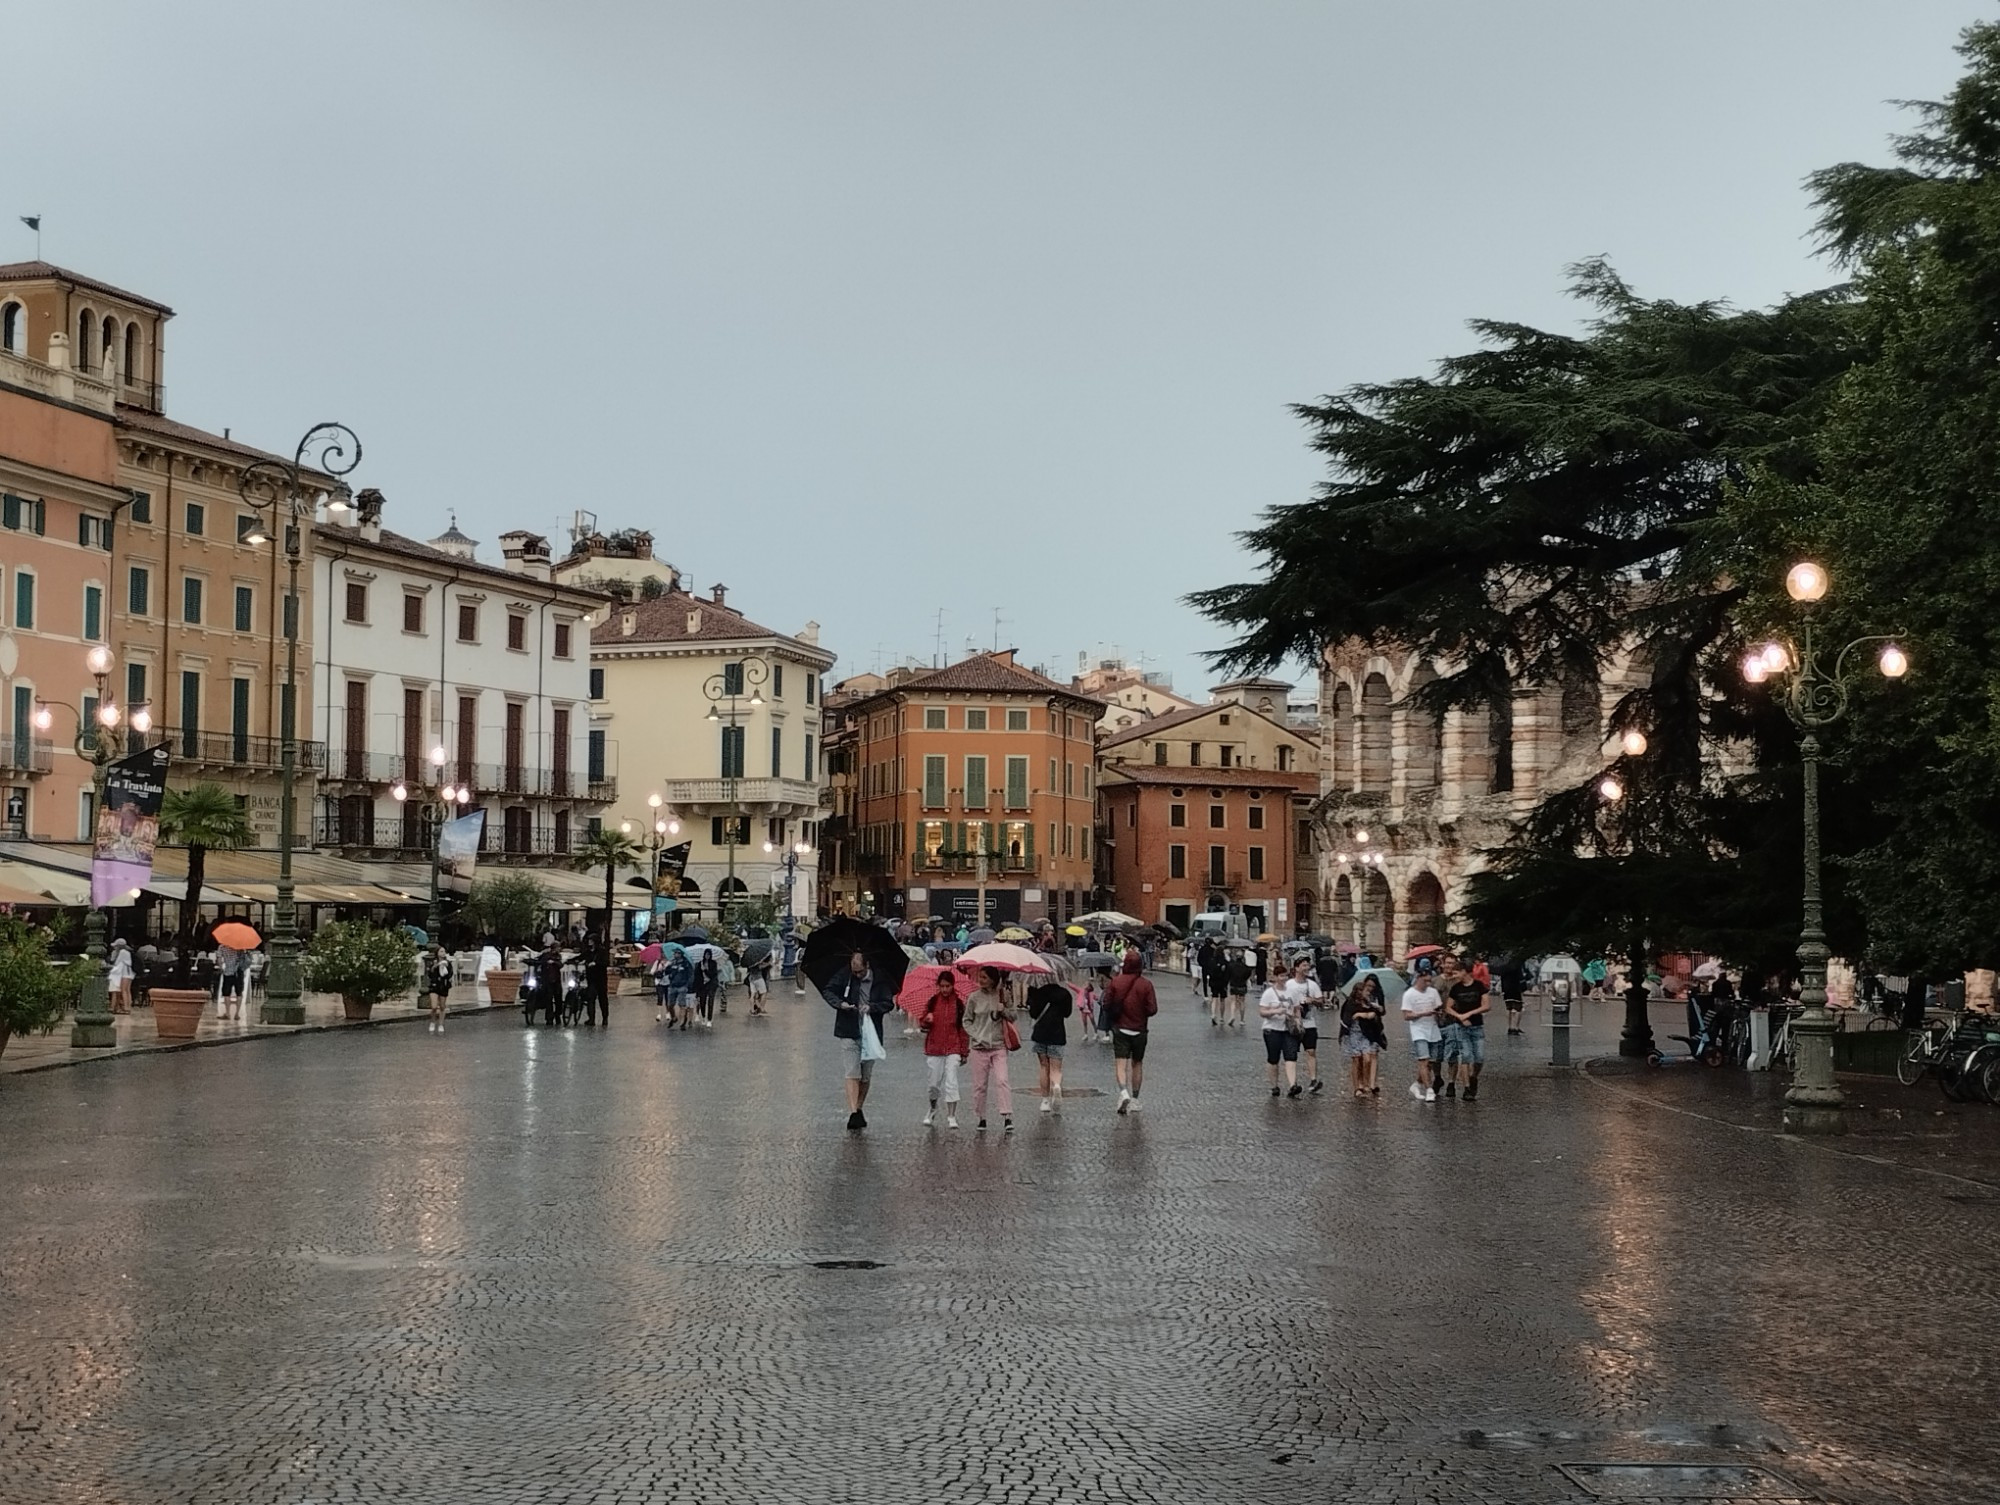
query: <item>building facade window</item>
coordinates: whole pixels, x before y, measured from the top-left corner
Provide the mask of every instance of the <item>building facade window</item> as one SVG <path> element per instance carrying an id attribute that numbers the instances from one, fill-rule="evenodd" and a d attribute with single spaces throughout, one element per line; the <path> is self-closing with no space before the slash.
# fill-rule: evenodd
<path id="1" fill-rule="evenodd" d="M 782 728 L 773 727 L 771 731 L 770 748 L 770 776 L 774 778 L 782 777 Z"/>
<path id="2" fill-rule="evenodd" d="M 817 676 L 813 674 L 808 674 L 805 679 L 805 700 L 808 705 L 815 704 L 817 685 Z"/>
<path id="3" fill-rule="evenodd" d="M 1248 828 L 1252 830 L 1260 830 L 1265 829 L 1265 819 L 1264 808 L 1257 804 L 1253 804 L 1248 807 L 1247 818 Z"/>
<path id="4" fill-rule="evenodd" d="M 988 759 L 984 756 L 968 756 L 965 760 L 964 806 L 969 810 L 986 810 L 989 806 L 989 792 Z"/>
<path id="5" fill-rule="evenodd" d="M 88 641 L 101 641 L 103 636 L 103 587 L 94 584 L 84 586 L 83 599 L 83 638 Z"/>
<path id="6" fill-rule="evenodd" d="M 1227 886 L 1226 858 L 1226 847 L 1212 844 L 1209 848 L 1209 867 L 1208 882 L 1212 887 L 1223 888 Z"/>
<path id="7" fill-rule="evenodd" d="M 183 621 L 188 624 L 199 625 L 203 619 L 204 591 L 203 582 L 199 577 L 185 576 L 183 583 Z"/>
<path id="8" fill-rule="evenodd" d="M 572 624 L 559 622 L 553 626 L 553 653 L 556 658 L 566 660 L 572 657 Z"/>
<path id="9" fill-rule="evenodd" d="M 725 664 L 723 668 L 723 679 L 722 694 L 727 697 L 737 697 L 743 695 L 745 686 L 744 664 L 738 661 Z"/>
<path id="10" fill-rule="evenodd" d="M 594 667 L 589 670 L 589 699 L 600 700 L 604 698 L 605 671 L 600 667 Z"/>
<path id="11" fill-rule="evenodd" d="M 507 617 L 506 642 L 508 649 L 512 651 L 526 651 L 527 618 L 521 613 L 509 613 Z"/>
<path id="12" fill-rule="evenodd" d="M 1006 713 L 1006 728 L 1010 731 L 1025 731 L 1029 729 L 1029 712 L 1024 708 L 1009 708 Z"/>
<path id="13" fill-rule="evenodd" d="M 36 576 L 28 570 L 16 570 L 13 622 L 16 628 L 31 629 L 35 626 L 36 592 Z"/>
<path id="14" fill-rule="evenodd" d="M 254 591 L 251 586 L 239 585 L 234 588 L 234 626 L 236 631 L 249 632 L 254 630 Z"/>
<path id="15" fill-rule="evenodd" d="M 476 604 L 468 603 L 460 603 L 458 610 L 458 626 L 457 637 L 460 642 L 475 643 L 478 639 L 478 608 Z"/>
<path id="16" fill-rule="evenodd" d="M 1171 803 L 1169 807 L 1169 826 L 1173 828 L 1185 828 L 1187 824 L 1187 806 L 1182 803 Z"/>
<path id="17" fill-rule="evenodd" d="M 349 581 L 345 583 L 344 606 L 344 618 L 347 623 L 364 624 L 368 621 L 368 591 L 365 582 Z"/>
<path id="18" fill-rule="evenodd" d="M 945 707 L 925 707 L 923 713 L 925 730 L 945 730 L 947 726 L 947 711 Z"/>
<path id="19" fill-rule="evenodd" d="M 1028 759 L 1023 756 L 1009 756 L 1006 762 L 1006 807 L 1011 810 L 1020 810 L 1029 808 Z"/>
<path id="20" fill-rule="evenodd" d="M 774 699 L 782 699 L 784 692 L 784 669 L 782 663 L 773 662 L 771 669 L 772 695 Z"/>
<path id="21" fill-rule="evenodd" d="M 1156 766 L 1166 766 L 1168 759 L 1168 747 L 1163 741 L 1153 745 L 1153 761 Z"/>
<path id="22" fill-rule="evenodd" d="M 98 549 L 109 551 L 111 547 L 112 527 L 110 518 L 86 513 L 81 513 L 78 520 L 79 543 L 81 547 Z"/>
<path id="23" fill-rule="evenodd" d="M 149 493 L 134 492 L 128 508 L 128 516 L 135 524 L 151 524 L 151 497 Z"/>
<path id="24" fill-rule="evenodd" d="M 150 571 L 142 567 L 132 567 L 128 574 L 128 613 L 135 616 L 147 616 L 150 610 Z"/>
<path id="25" fill-rule="evenodd" d="M 185 533 L 190 536 L 203 536 L 205 532 L 205 506 L 200 503 L 190 502 L 185 504 L 184 513 Z"/>
<path id="26" fill-rule="evenodd" d="M 988 729 L 988 711 L 984 708 L 973 708 L 967 707 L 965 714 L 965 726 L 968 731 L 984 731 Z"/>
<path id="27" fill-rule="evenodd" d="M 808 783 L 816 779 L 815 754 L 815 736 L 811 733 L 807 733 L 804 738 L 804 755 L 802 776 Z"/>
<path id="28" fill-rule="evenodd" d="M 947 758 L 942 755 L 926 755 L 924 759 L 924 778 L 923 791 L 924 809 L 947 809 Z M 967 803 L 970 807 L 969 789 Z"/>
<path id="29" fill-rule="evenodd" d="M 720 772 L 722 778 L 740 778 L 744 776 L 745 758 L 745 727 L 724 725 L 721 729 Z"/>
<path id="30" fill-rule="evenodd" d="M 1260 846 L 1253 846 L 1248 849 L 1248 879 L 1261 882 L 1265 876 L 1265 849 Z"/>
<path id="31" fill-rule="evenodd" d="M 1202 743 L 1192 741 L 1189 745 L 1189 766 L 1196 767 L 1202 766 Z"/>
<path id="32" fill-rule="evenodd" d="M 1187 847 L 1181 844 L 1171 844 L 1168 849 L 1169 865 L 1169 878 L 1183 880 L 1187 877 Z"/>
<path id="33" fill-rule="evenodd" d="M 403 599 L 403 628 L 405 632 L 420 634 L 424 632 L 425 600 L 423 595 L 412 592 L 405 592 Z"/>
<path id="34" fill-rule="evenodd" d="M 1208 814 L 1208 824 L 1211 829 L 1226 829 L 1226 806 L 1219 804 L 1210 804 Z"/>

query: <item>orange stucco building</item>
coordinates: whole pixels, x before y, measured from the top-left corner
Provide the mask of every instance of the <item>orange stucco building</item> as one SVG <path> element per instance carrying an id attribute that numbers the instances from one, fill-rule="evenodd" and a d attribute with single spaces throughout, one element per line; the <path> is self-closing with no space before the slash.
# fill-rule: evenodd
<path id="1" fill-rule="evenodd" d="M 979 654 L 944 669 L 893 674 L 884 687 L 842 707 L 853 784 L 851 812 L 855 881 L 878 913 L 953 921 L 974 919 L 984 868 L 987 922 L 1062 920 L 1093 907 L 1094 729 L 1104 705 L 1014 662 L 1014 650 Z"/>

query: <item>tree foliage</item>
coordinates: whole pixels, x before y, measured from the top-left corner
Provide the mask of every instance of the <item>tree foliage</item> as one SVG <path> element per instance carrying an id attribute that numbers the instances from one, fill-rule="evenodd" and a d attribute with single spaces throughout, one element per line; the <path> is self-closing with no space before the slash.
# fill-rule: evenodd
<path id="1" fill-rule="evenodd" d="M 550 905 L 547 889 L 533 873 L 502 872 L 473 880 L 462 913 L 462 919 L 478 933 L 508 945 L 527 944 L 536 939 L 547 922 Z"/>

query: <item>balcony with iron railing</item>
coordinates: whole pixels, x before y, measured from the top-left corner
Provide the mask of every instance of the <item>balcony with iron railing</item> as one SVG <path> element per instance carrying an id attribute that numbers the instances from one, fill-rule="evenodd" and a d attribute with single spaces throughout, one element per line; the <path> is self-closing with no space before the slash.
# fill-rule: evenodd
<path id="1" fill-rule="evenodd" d="M 427 858 L 434 846 L 436 826 L 427 818 L 380 818 L 323 810 L 316 820 L 318 844 L 346 850 L 391 853 Z M 549 823 L 520 824 L 494 823 L 491 810 L 479 850 L 482 855 L 565 857 L 572 855 L 585 836 L 580 826 L 561 828 Z"/>
<path id="2" fill-rule="evenodd" d="M 979 853 L 941 850 L 934 852 L 918 852 L 913 863 L 915 870 L 928 873 L 939 872 L 956 875 L 977 875 L 982 857 Z M 1039 871 L 1039 859 L 1033 855 L 986 853 L 983 858 L 989 876 L 1031 875 Z"/>
<path id="3" fill-rule="evenodd" d="M 32 776 L 49 773 L 53 769 L 54 747 L 51 740 L 28 733 L 24 728 L 13 728 L 0 737 L 0 771 L 8 774 Z"/>
<path id="4" fill-rule="evenodd" d="M 617 778 L 607 773 L 592 774 L 574 767 L 540 767 L 524 763 L 446 763 L 445 775 L 468 785 L 476 794 L 534 798 L 571 799 L 605 804 L 616 799 Z M 327 776 L 330 782 L 387 786 L 399 782 L 415 787 L 426 786 L 437 774 L 428 758 L 336 746 L 327 754 Z"/>
<path id="5" fill-rule="evenodd" d="M 175 760 L 200 766 L 275 771 L 282 767 L 283 739 L 232 732 L 210 732 L 187 728 L 156 727 L 146 734 L 126 733 L 127 751 L 132 753 L 164 743 Z M 317 773 L 326 767 L 326 749 L 323 743 L 302 739 L 296 743 L 296 769 L 303 773 Z"/>

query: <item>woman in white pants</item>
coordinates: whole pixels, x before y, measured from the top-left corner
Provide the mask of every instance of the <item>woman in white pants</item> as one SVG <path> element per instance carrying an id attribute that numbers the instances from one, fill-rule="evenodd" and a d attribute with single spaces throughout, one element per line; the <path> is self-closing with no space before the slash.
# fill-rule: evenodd
<path id="1" fill-rule="evenodd" d="M 928 1095 L 929 1105 L 923 1124 L 933 1126 L 942 1094 L 949 1129 L 959 1128 L 956 1111 L 960 1098 L 959 1071 L 969 1047 L 963 1020 L 964 1006 L 958 995 L 955 976 L 948 968 L 939 975 L 934 992 L 919 1021 L 925 1035 L 924 1046 L 929 1080 Z"/>

